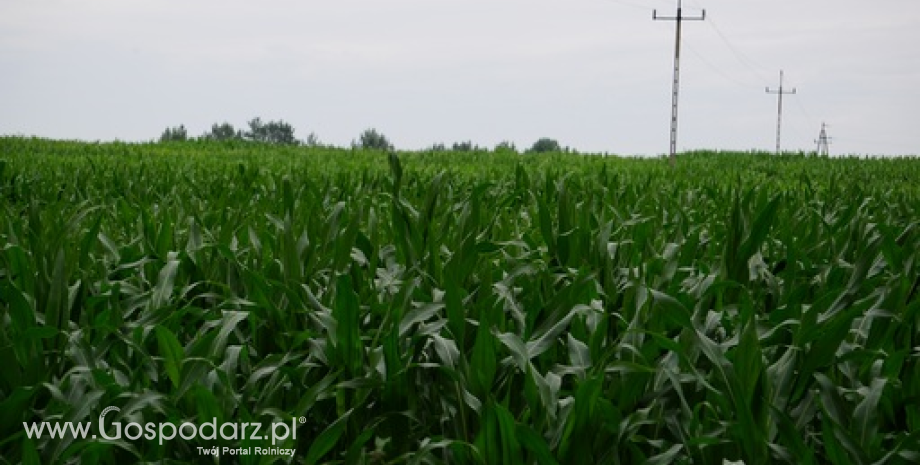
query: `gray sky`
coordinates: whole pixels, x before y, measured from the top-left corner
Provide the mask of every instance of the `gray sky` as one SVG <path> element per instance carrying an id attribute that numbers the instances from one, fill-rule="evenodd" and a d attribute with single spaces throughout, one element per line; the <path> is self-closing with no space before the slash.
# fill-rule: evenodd
<path id="1" fill-rule="evenodd" d="M 184 124 L 194 136 L 205 132 L 212 123 L 226 121 L 242 128 L 251 117 L 291 122 L 301 139 L 314 131 L 323 142 L 346 146 L 365 128 L 375 127 L 401 148 L 413 149 L 464 140 L 490 147 L 506 139 L 524 148 L 543 135 L 582 151 L 659 155 L 668 151 L 674 21 L 652 21 L 651 9 L 673 16 L 676 0 L 341 0 L 335 1 L 245 0 L 0 0 L 0 133 L 87 140 L 152 140 L 168 126 Z M 787 88 L 796 87 L 799 93 L 784 99 L 783 149 L 812 150 L 822 122 L 828 122 L 832 153 L 920 154 L 920 134 L 916 112 L 920 105 L 920 3 L 916 0 L 684 0 L 685 15 L 707 8 L 707 22 L 685 22 L 681 76 L 679 149 L 774 149 L 777 96 L 765 94 L 765 86 L 777 87 L 779 69 L 785 70 Z"/>

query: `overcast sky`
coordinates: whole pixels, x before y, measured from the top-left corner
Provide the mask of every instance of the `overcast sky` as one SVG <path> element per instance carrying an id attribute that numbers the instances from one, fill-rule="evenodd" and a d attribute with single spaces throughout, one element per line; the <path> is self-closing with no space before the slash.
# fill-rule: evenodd
<path id="1" fill-rule="evenodd" d="M 674 36 L 674 21 L 652 21 L 652 9 L 673 17 L 677 0 L 183 0 L 0 0 L 0 133 L 72 139 L 143 141 L 157 138 L 166 127 L 184 124 L 194 136 L 207 131 L 212 123 L 226 121 L 242 128 L 251 117 L 290 122 L 301 139 L 313 131 L 323 142 L 346 146 L 365 128 L 378 128 L 399 148 L 412 149 L 467 140 L 490 147 L 506 139 L 523 149 L 544 135 L 581 151 L 656 155 L 668 151 Z M 785 87 L 799 92 L 784 99 L 783 149 L 812 150 L 822 122 L 828 123 L 832 154 L 920 154 L 920 27 L 920 0 L 684 0 L 684 15 L 695 15 L 706 8 L 706 22 L 684 22 L 678 149 L 774 149 L 778 99 L 764 90 L 779 86 L 779 69 L 785 69 Z"/>

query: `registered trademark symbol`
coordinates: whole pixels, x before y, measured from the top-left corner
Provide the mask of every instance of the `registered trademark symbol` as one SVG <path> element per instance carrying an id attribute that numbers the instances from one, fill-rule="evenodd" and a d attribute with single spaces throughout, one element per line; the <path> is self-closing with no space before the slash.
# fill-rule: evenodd
<path id="1" fill-rule="evenodd" d="M 299 423 L 301 424 L 305 424 L 306 422 L 307 421 L 305 416 L 301 416 L 299 419 Z"/>

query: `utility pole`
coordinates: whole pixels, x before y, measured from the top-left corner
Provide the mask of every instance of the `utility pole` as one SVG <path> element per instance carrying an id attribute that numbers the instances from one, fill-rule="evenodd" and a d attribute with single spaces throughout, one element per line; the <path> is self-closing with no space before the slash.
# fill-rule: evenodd
<path id="1" fill-rule="evenodd" d="M 817 156 L 829 156 L 829 149 L 830 139 L 827 135 L 826 130 L 826 124 L 822 122 L 821 131 L 820 129 L 819 137 L 816 141 L 817 145 L 817 149 L 816 152 Z"/>
<path id="2" fill-rule="evenodd" d="M 653 20 L 671 20 L 676 21 L 676 32 L 675 49 L 672 100 L 672 104 L 670 144 L 670 163 L 674 167 L 677 145 L 678 99 L 679 89 L 679 70 L 680 56 L 681 34 L 681 24 L 683 20 L 705 20 L 705 9 L 700 17 L 685 17 L 682 13 L 681 0 L 678 0 L 677 13 L 675 17 L 662 17 L 657 15 L 657 10 L 653 10 Z"/>
<path id="3" fill-rule="evenodd" d="M 781 69 L 780 74 L 780 82 L 778 90 L 771 90 L 768 86 L 765 91 L 769 94 L 778 94 L 778 113 L 777 124 L 776 147 L 776 155 L 780 154 L 781 140 L 781 132 L 782 110 L 783 95 L 788 94 L 796 94 L 796 89 L 794 88 L 790 91 L 784 91 L 783 86 L 783 72 Z"/>

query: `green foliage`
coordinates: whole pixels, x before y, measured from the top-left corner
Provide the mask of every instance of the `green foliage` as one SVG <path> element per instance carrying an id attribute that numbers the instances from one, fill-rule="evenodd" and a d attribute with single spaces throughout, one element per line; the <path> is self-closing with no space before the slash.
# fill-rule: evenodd
<path id="1" fill-rule="evenodd" d="M 452 151 L 457 152 L 466 152 L 479 151 L 483 149 L 475 145 L 470 141 L 465 141 L 463 142 L 455 142 L 452 146 Z"/>
<path id="2" fill-rule="evenodd" d="M 0 463 L 181 463 L 202 461 L 196 447 L 268 445 L 264 441 L 180 440 L 171 441 L 27 438 L 22 422 L 95 422 L 106 406 L 120 407 L 116 422 L 272 422 L 301 416 L 292 463 L 830 463 L 903 464 L 920 462 L 920 306 L 919 161 L 915 159 L 866 160 L 710 153 L 685 154 L 673 170 L 666 161 L 548 154 L 538 157 L 483 152 L 405 153 L 249 144 L 90 144 L 0 137 L 0 454 Z M 224 457 L 220 462 L 269 463 L 276 458 Z"/>
<path id="3" fill-rule="evenodd" d="M 184 142 L 188 140 L 188 136 L 187 131 L 184 125 L 181 125 L 177 127 L 169 128 L 165 129 L 159 140 L 161 142 Z"/>
<path id="4" fill-rule="evenodd" d="M 387 138 L 381 133 L 380 133 L 375 129 L 371 128 L 362 132 L 357 143 L 352 145 L 368 150 L 378 150 L 383 151 L 392 150 L 393 146 Z"/>
<path id="5" fill-rule="evenodd" d="M 314 148 L 318 148 L 323 146 L 323 145 L 319 138 L 316 134 L 311 132 L 304 141 L 304 145 Z"/>
<path id="6" fill-rule="evenodd" d="M 203 135 L 201 139 L 219 141 L 243 140 L 243 133 L 235 129 L 232 124 L 225 122 L 220 124 L 213 124 L 211 130 Z"/>
<path id="7" fill-rule="evenodd" d="M 519 153 L 514 143 L 509 141 L 503 141 L 496 145 L 494 151 L 498 153 Z"/>
<path id="8" fill-rule="evenodd" d="M 263 122 L 257 117 L 248 122 L 249 130 L 243 133 L 243 137 L 248 140 L 264 143 L 282 145 L 297 145 L 299 142 L 294 135 L 294 128 L 289 124 L 283 121 L 273 121 Z"/>
<path id="9" fill-rule="evenodd" d="M 548 138 L 542 138 L 537 140 L 527 152 L 532 153 L 548 153 L 561 152 L 562 148 L 556 140 Z"/>

